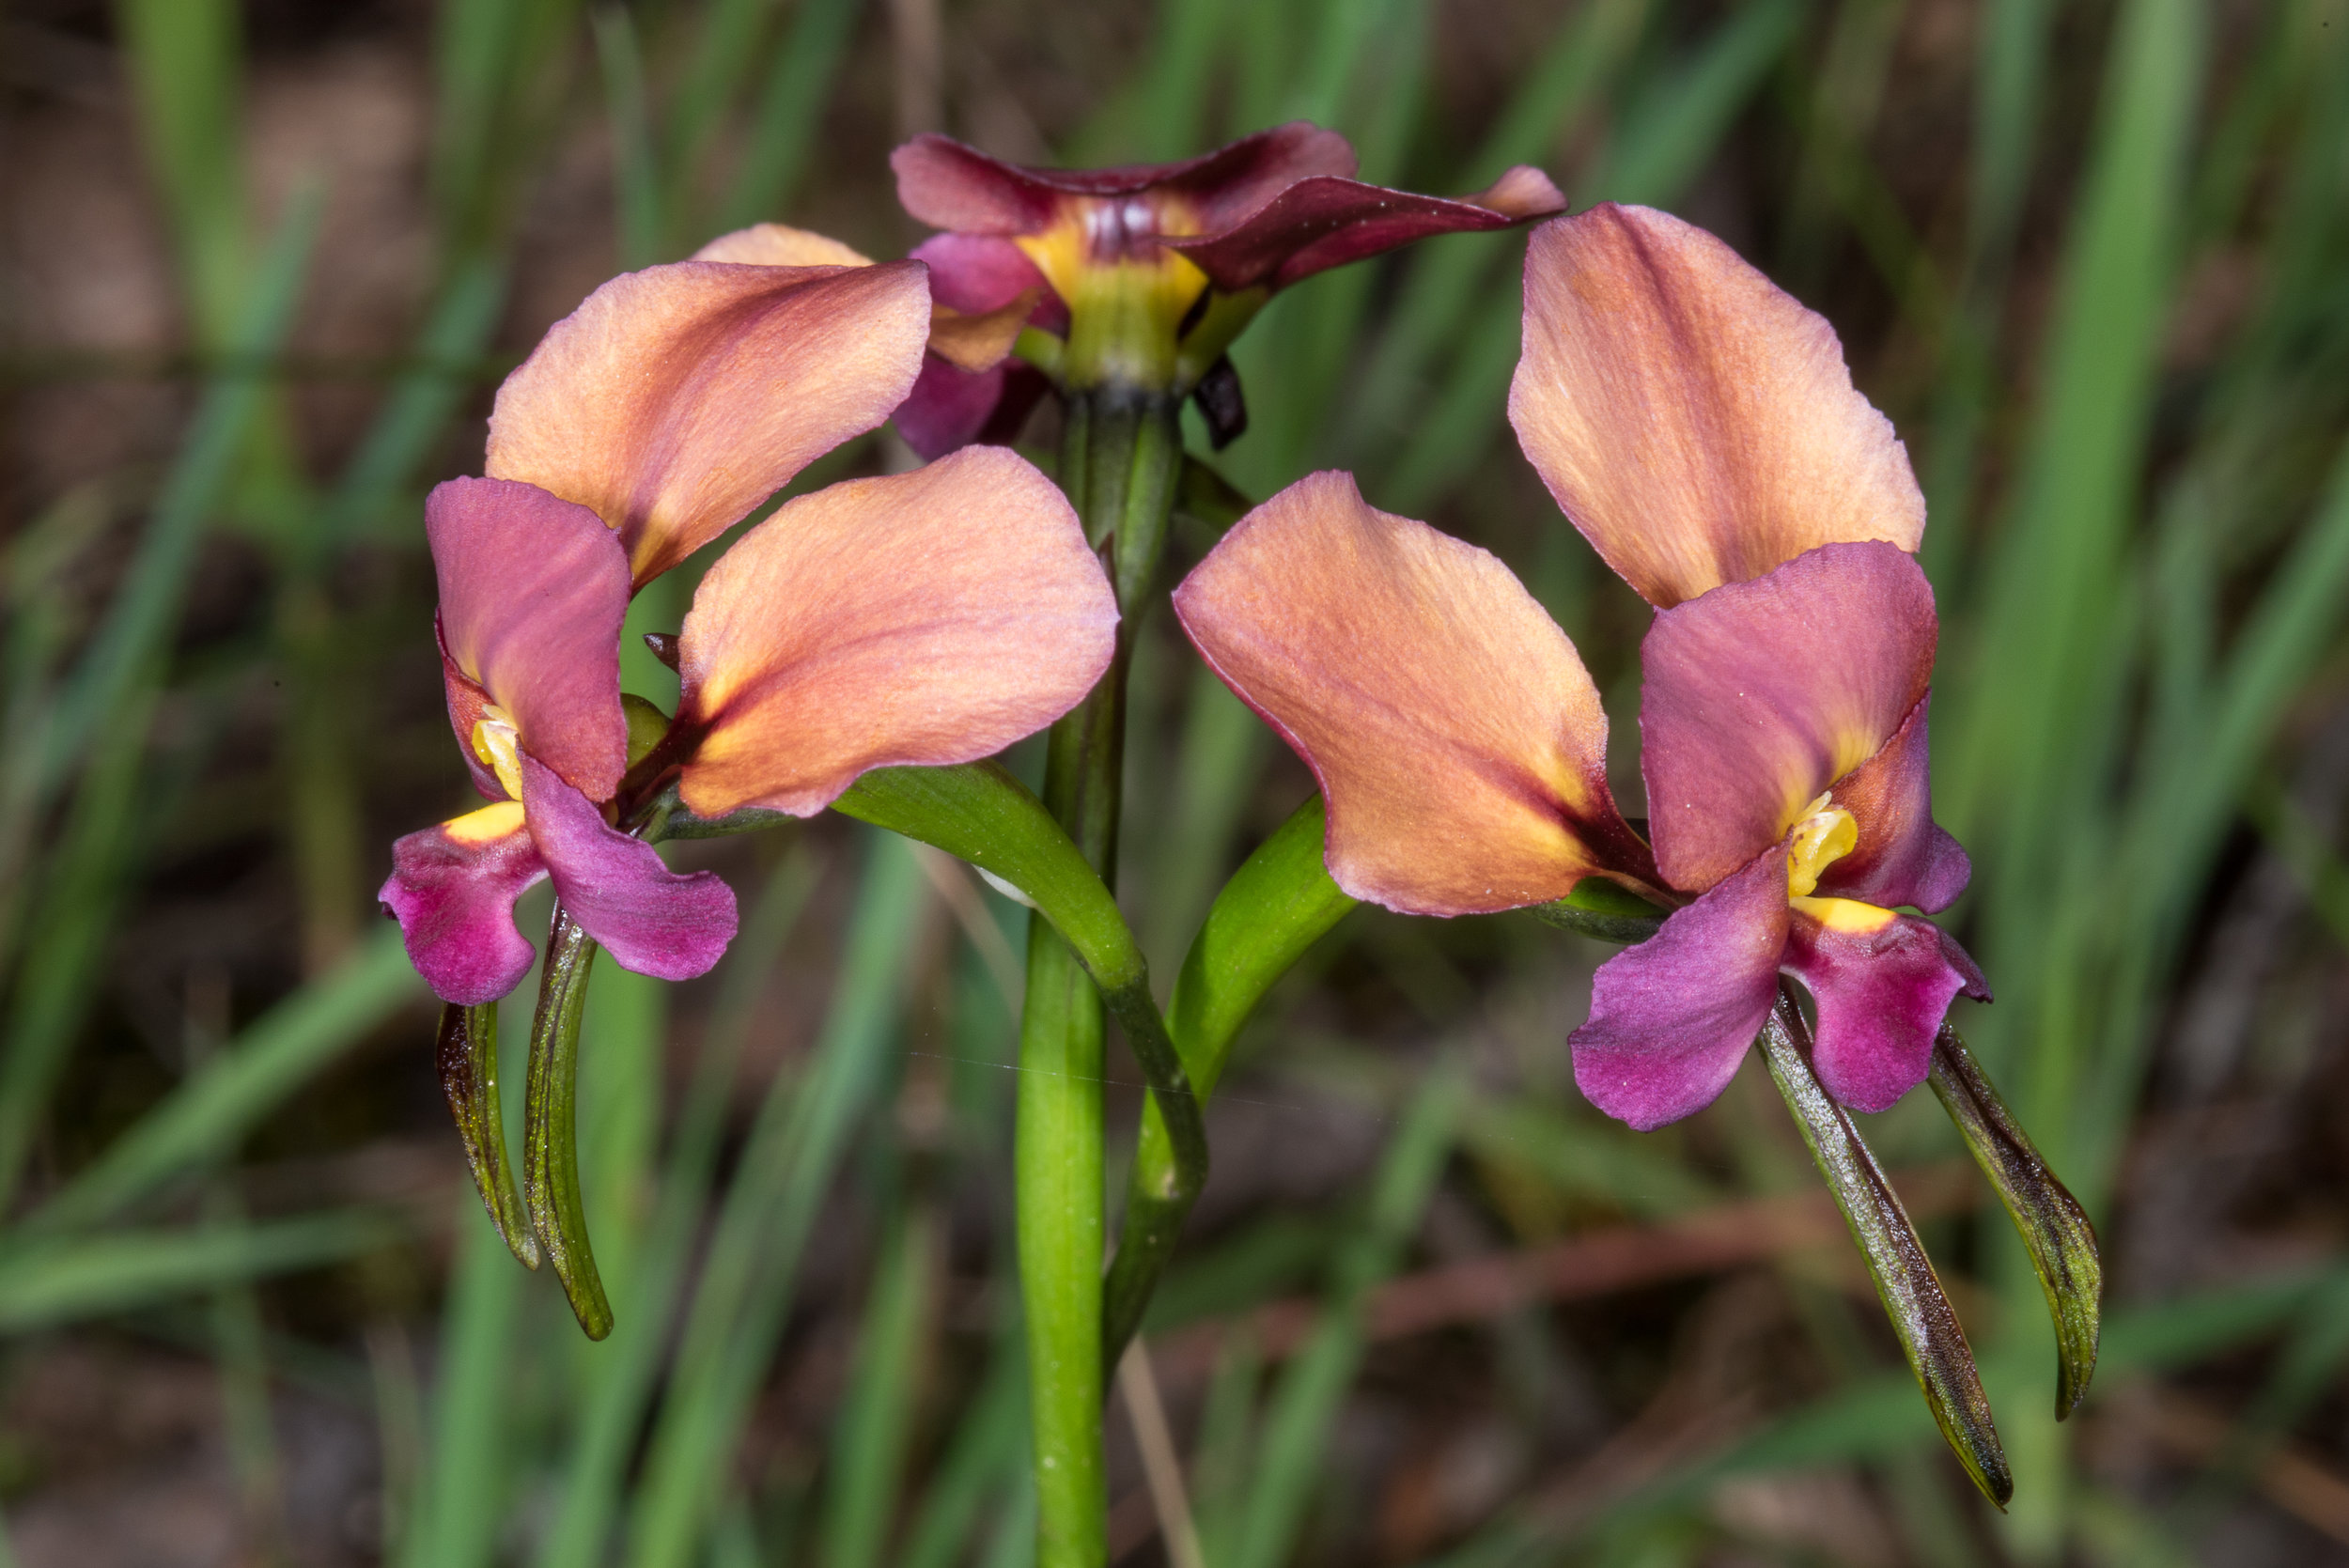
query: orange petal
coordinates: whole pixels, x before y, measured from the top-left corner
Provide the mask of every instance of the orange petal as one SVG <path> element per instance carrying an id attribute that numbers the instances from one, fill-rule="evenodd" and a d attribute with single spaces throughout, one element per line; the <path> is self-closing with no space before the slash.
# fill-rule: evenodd
<path id="1" fill-rule="evenodd" d="M 930 311 L 925 270 L 914 261 L 844 268 L 797 268 L 689 261 L 622 275 L 605 284 L 549 334 L 500 389 L 490 423 L 487 473 L 526 481 L 592 509 L 619 532 L 639 587 L 739 520 L 817 456 L 882 422 L 910 391 L 921 366 Z"/>
<path id="2" fill-rule="evenodd" d="M 1652 603 L 1665 609 L 1725 583 L 1751 580 L 1824 543 L 1882 539 L 1914 552 L 1925 524 L 1923 499 L 1891 424 L 1854 389 L 1833 329 L 1704 231 L 1654 210 L 1609 205 L 1545 225 L 1532 235 L 1525 271 L 1524 349 L 1510 395 L 1510 414 L 1524 450 L 1563 508 L 1613 568 Z"/>
<path id="3" fill-rule="evenodd" d="M 865 770 L 893 764 L 941 765 L 984 757 L 1049 724 L 1081 700 L 1110 662 L 1117 617 L 1113 594 L 1073 510 L 1051 481 L 1007 448 L 972 446 L 910 474 L 845 482 L 789 502 L 729 550 L 705 577 L 681 631 L 681 724 L 706 730 L 681 778 L 685 803 L 707 817 L 752 805 L 807 816 L 821 809 Z"/>
<path id="4" fill-rule="evenodd" d="M 871 258 L 827 236 L 778 224 L 763 223 L 723 235 L 701 247 L 690 260 L 788 267 L 872 265 Z"/>
<path id="5" fill-rule="evenodd" d="M 1174 602 L 1187 632 L 1220 676 L 1283 734 L 1315 771 L 1329 803 L 1328 868 L 1347 893 L 1409 913 L 1448 915 L 1498 910 L 1559 898 L 1593 873 L 1651 885 L 1654 864 L 1616 810 L 1605 779 L 1607 723 L 1595 686 L 1566 636 L 1496 557 L 1423 524 L 1369 507 L 1347 474 L 1324 472 L 1300 481 L 1245 517 L 1177 589 Z"/>
<path id="6" fill-rule="evenodd" d="M 980 373 L 994 368 L 1007 357 L 1045 291 L 1041 287 L 1028 288 L 1003 306 L 982 313 L 966 313 L 934 302 L 928 349 L 964 372 Z"/>

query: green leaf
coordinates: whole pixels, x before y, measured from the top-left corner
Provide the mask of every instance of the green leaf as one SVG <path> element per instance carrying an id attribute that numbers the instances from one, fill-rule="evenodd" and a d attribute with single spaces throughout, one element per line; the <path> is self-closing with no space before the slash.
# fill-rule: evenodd
<path id="1" fill-rule="evenodd" d="M 1897 1195 L 1844 1111 L 1819 1083 L 1810 1065 L 1805 1028 L 1790 1001 L 1782 997 L 1759 1038 L 1768 1066 L 1853 1234 L 1921 1389 L 1946 1440 L 1981 1490 L 2003 1511 L 2013 1494 L 2013 1482 L 1967 1338 Z"/>
<path id="2" fill-rule="evenodd" d="M 1937 1039 L 1929 1082 L 1966 1141 L 1971 1156 L 1997 1190 L 2029 1252 L 2046 1296 L 2058 1343 L 2059 1374 L 2054 1414 L 2062 1421 L 2086 1394 L 2097 1358 L 2102 1277 L 2096 1236 L 2083 1208 L 2046 1165 L 1973 1058 L 1954 1026 L 1944 1023 Z"/>
<path id="3" fill-rule="evenodd" d="M 438 1071 L 476 1187 L 490 1219 L 519 1261 L 536 1270 L 542 1254 L 515 1185 L 506 1152 L 498 1080 L 498 1003 L 476 1006 L 444 1003 L 435 1048 Z"/>
<path id="4" fill-rule="evenodd" d="M 1241 1028 L 1270 986 L 1357 903 L 1334 884 L 1323 864 L 1326 808 L 1318 794 L 1306 801 L 1254 852 L 1218 895 L 1183 964 L 1168 1011 L 1169 1026 L 1197 1095 L 1212 1094 Z M 1155 1097 L 1145 1106 L 1128 1192 L 1125 1221 L 1105 1289 L 1105 1355 L 1112 1365 L 1140 1322 L 1194 1199 L 1179 1192 L 1176 1146 Z"/>
<path id="5" fill-rule="evenodd" d="M 1019 890 L 1068 944 L 1124 1030 L 1152 1088 L 1152 1103 L 1168 1119 L 1174 1161 L 1161 1175 L 1167 1192 L 1195 1196 L 1206 1178 L 1207 1144 L 1186 1064 L 1151 994 L 1146 962 L 1113 897 L 1074 842 L 1036 797 L 999 764 L 983 762 L 944 768 L 890 768 L 868 772 L 833 804 L 833 810 L 948 851 Z"/>

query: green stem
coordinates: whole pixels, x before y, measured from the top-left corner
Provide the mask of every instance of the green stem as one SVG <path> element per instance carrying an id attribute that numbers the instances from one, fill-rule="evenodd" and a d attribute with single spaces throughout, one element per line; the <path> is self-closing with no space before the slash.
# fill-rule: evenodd
<path id="1" fill-rule="evenodd" d="M 1039 1501 L 1038 1568 L 1097 1568 L 1106 1560 L 1106 1493 L 1100 1445 L 1104 1379 L 1102 1301 L 1106 1204 L 1101 1084 L 1105 1031 L 1102 1000 L 1075 955 L 1039 917 L 1030 933 L 1015 1156 L 1019 1265 L 1027 1313 L 1034 1461 Z M 1126 683 L 1136 627 L 1157 571 L 1182 458 L 1177 403 L 1173 398 L 1106 387 L 1067 398 L 1061 480 L 1108 564 L 1122 614 L 1112 665 L 1082 704 L 1055 725 L 1050 737 L 1043 800 L 1107 884 L 1113 886 L 1119 816 Z M 1144 1048 L 1145 1074 L 1179 1066 Z"/>
<path id="2" fill-rule="evenodd" d="M 614 1320 L 590 1248 L 581 1200 L 575 1130 L 578 1039 L 597 944 L 558 905 L 549 939 L 530 1044 L 525 1110 L 523 1195 L 533 1227 L 583 1331 L 593 1341 L 609 1335 Z"/>

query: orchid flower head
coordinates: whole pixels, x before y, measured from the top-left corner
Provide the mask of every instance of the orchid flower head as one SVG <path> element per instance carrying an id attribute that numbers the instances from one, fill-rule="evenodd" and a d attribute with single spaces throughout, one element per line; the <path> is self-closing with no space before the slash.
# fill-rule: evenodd
<path id="1" fill-rule="evenodd" d="M 1658 613 L 1642 644 L 1641 770 L 1650 814 L 1644 840 L 1619 813 L 1606 784 L 1607 719 L 1573 646 L 1498 560 L 1418 522 L 1375 511 L 1340 474 L 1301 480 L 1237 523 L 1174 595 L 1181 624 L 1218 675 L 1282 733 L 1312 767 L 1329 802 L 1328 867 L 1345 891 L 1408 913 L 1460 915 L 1549 902 L 1596 876 L 1672 908 L 1657 933 L 1600 967 L 1589 1019 L 1571 1038 L 1578 1083 L 1600 1108 L 1642 1129 L 1689 1115 L 1719 1094 L 1776 1001 L 1781 973 L 1802 983 L 1817 1007 L 1814 1067 L 1844 1104 L 1880 1110 L 1924 1079 L 1941 1017 L 1954 995 L 1989 996 L 1981 973 L 1953 939 L 1899 906 L 1935 913 L 1958 897 L 1970 873 L 1964 850 L 1932 820 L 1926 724 L 1937 625 L 1930 586 L 1911 555 L 1923 525 L 1914 477 L 1889 424 L 1853 388 L 1833 332 L 1712 238 L 1659 212 L 1608 207 L 1536 229 L 1527 258 L 1525 343 L 1511 402 L 1521 443 L 1578 527 Z"/>
<path id="2" fill-rule="evenodd" d="M 815 456 L 879 421 L 914 378 L 930 318 L 921 263 L 869 265 L 831 259 L 812 265 L 694 261 L 614 279 L 555 330 L 500 393 L 491 464 L 532 474 L 445 482 L 427 501 L 447 706 L 461 754 L 489 806 L 399 840 L 381 899 L 401 924 L 412 960 L 443 1001 L 474 1006 L 510 991 L 535 959 L 511 908 L 526 889 L 551 877 L 567 911 L 626 969 L 675 980 L 714 966 L 737 927 L 734 895 L 712 873 L 673 874 L 641 831 L 661 800 L 706 819 L 751 811 L 813 815 L 870 768 L 970 762 L 1042 728 L 1078 703 L 1109 664 L 1118 618 L 1112 588 L 1071 507 L 1047 477 L 1009 450 L 976 446 L 910 474 L 844 482 L 788 502 L 739 539 L 704 576 L 679 635 L 680 709 L 662 736 L 631 753 L 617 645 L 632 590 L 731 524 Z"/>
<path id="3" fill-rule="evenodd" d="M 1201 383 L 1231 375 L 1223 351 L 1271 293 L 1319 272 L 1441 233 L 1497 229 L 1563 210 L 1563 198 L 1537 169 L 1514 166 L 1485 191 L 1456 200 L 1394 191 L 1356 180 L 1357 159 L 1344 136 L 1301 121 L 1274 127 L 1184 163 L 1090 170 L 1017 166 L 940 135 L 917 136 L 892 155 L 902 206 L 915 218 L 943 231 L 912 253 L 931 266 L 938 299 L 966 313 L 990 314 L 1033 297 L 1021 318 L 1046 334 L 1055 380 L 1067 388 L 1119 384 L 1200 396 L 1219 442 L 1237 432 L 1237 382 L 1211 396 Z M 1019 362 L 975 372 L 934 355 L 897 423 L 915 450 L 933 455 L 1021 419 L 1047 383 Z"/>

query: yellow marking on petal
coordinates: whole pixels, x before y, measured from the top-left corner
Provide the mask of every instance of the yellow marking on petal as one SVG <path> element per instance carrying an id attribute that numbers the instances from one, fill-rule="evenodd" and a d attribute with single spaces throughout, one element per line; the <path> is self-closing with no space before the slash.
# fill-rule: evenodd
<path id="1" fill-rule="evenodd" d="M 1804 808 L 1794 827 L 1788 852 L 1788 880 L 1790 899 L 1803 899 L 1813 892 L 1825 869 L 1855 849 L 1858 836 L 1857 822 L 1850 812 L 1831 805 L 1829 794 L 1821 794 Z"/>
<path id="2" fill-rule="evenodd" d="M 1209 283 L 1206 273 L 1187 257 L 1156 243 L 1161 238 L 1188 236 L 1197 231 L 1196 214 L 1183 202 L 1134 194 L 1115 197 L 1072 197 L 1064 202 L 1056 221 L 1038 234 L 1016 237 L 1014 242 L 1029 256 L 1068 306 L 1071 320 L 1062 375 L 1066 385 L 1082 388 L 1110 382 L 1163 389 L 1176 385 L 1179 328 Z"/>
<path id="3" fill-rule="evenodd" d="M 442 830 L 452 841 L 470 846 L 477 846 L 507 837 L 521 829 L 524 823 L 524 809 L 519 801 L 509 800 L 492 804 L 444 823 Z"/>
<path id="4" fill-rule="evenodd" d="M 518 730 L 496 707 L 490 706 L 476 723 L 471 737 L 474 752 L 483 764 L 494 772 L 511 800 L 520 800 L 522 793 Z"/>
<path id="5" fill-rule="evenodd" d="M 1898 917 L 1892 910 L 1856 900 L 1841 898 L 1797 896 L 1789 900 L 1793 908 L 1836 932 L 1856 935 L 1873 934 L 1883 929 Z"/>

